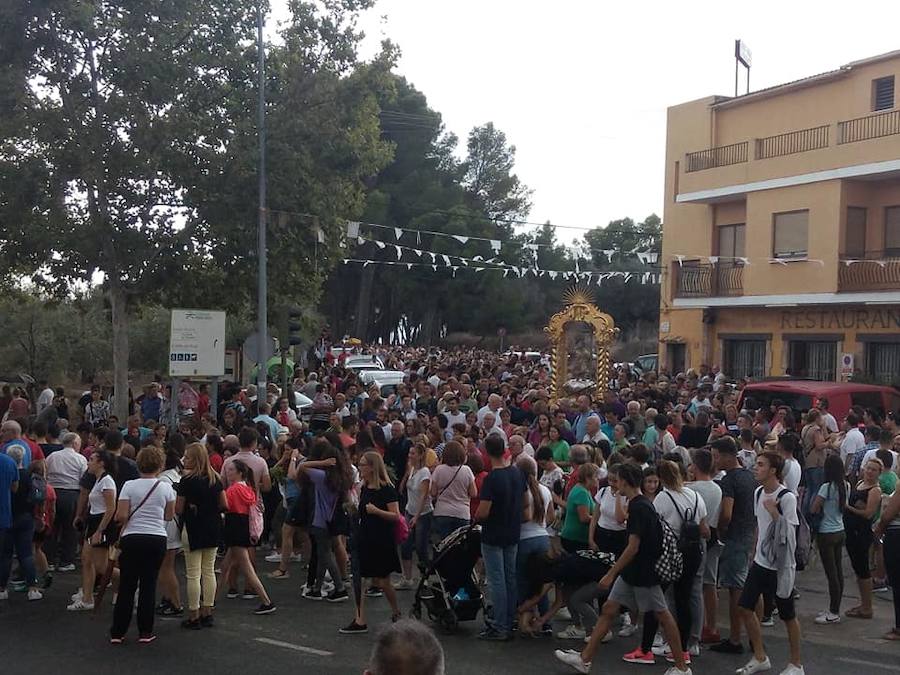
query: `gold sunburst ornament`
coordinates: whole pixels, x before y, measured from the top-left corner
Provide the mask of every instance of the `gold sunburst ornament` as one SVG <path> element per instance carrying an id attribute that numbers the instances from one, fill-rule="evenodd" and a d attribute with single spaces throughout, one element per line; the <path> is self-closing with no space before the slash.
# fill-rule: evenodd
<path id="1" fill-rule="evenodd" d="M 578 286 L 572 286 L 564 291 L 562 298 L 566 305 L 575 305 L 579 304 L 594 305 L 594 298 L 593 293 L 590 289 Z"/>

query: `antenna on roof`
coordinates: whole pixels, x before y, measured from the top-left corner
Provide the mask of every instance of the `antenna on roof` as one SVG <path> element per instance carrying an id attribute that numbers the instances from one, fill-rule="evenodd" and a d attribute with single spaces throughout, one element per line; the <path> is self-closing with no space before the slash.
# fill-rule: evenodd
<path id="1" fill-rule="evenodd" d="M 750 49 L 741 39 L 735 39 L 735 97 L 739 96 L 738 91 L 739 67 L 741 64 L 745 66 L 747 74 L 746 79 L 746 93 L 749 94 L 749 79 L 752 56 Z"/>

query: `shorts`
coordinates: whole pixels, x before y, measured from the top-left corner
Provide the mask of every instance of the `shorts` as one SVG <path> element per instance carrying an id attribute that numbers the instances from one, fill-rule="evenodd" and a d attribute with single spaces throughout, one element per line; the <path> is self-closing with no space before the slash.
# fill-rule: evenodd
<path id="1" fill-rule="evenodd" d="M 718 581 L 719 562 L 723 548 L 722 543 L 716 543 L 707 548 L 704 559 L 704 566 L 702 574 L 702 585 L 716 586 Z"/>
<path id="2" fill-rule="evenodd" d="M 631 586 L 620 577 L 615 580 L 609 595 L 608 599 L 639 613 L 668 611 L 668 608 L 664 593 L 659 585 L 651 586 Z"/>
<path id="3" fill-rule="evenodd" d="M 108 524 L 103 533 L 100 544 L 91 545 L 95 548 L 107 548 L 118 540 L 119 534 L 119 528 L 117 523 L 112 519 Z M 102 521 L 104 514 L 93 514 L 88 516 L 86 521 L 85 540 L 89 540 L 97 531 Z"/>
<path id="4" fill-rule="evenodd" d="M 768 569 L 754 563 L 750 567 L 738 604 L 743 609 L 754 611 L 761 596 L 766 595 L 774 597 L 780 618 L 785 622 L 796 618 L 796 612 L 793 597 L 784 598 L 778 597 L 776 593 L 778 581 L 778 571 Z"/>
<path id="5" fill-rule="evenodd" d="M 719 587 L 739 590 L 744 587 L 747 577 L 750 561 L 750 552 L 753 542 L 727 541 L 719 555 L 717 579 Z"/>
<path id="6" fill-rule="evenodd" d="M 166 521 L 165 525 L 167 534 L 167 541 L 166 550 L 180 550 L 182 547 L 182 541 L 181 532 L 176 519 L 170 521 Z"/>

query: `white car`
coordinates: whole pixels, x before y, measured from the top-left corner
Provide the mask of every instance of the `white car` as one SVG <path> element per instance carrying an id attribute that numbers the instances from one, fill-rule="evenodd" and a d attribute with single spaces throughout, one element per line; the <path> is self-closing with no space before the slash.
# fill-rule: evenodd
<path id="1" fill-rule="evenodd" d="M 376 355 L 354 355 L 347 358 L 344 365 L 347 369 L 355 372 L 368 371 L 384 371 L 384 365 L 380 357 Z"/>
<path id="2" fill-rule="evenodd" d="M 396 392 L 397 386 L 403 382 L 406 375 L 403 371 L 372 370 L 368 370 L 360 373 L 360 381 L 367 387 L 373 383 L 378 386 L 382 397 L 386 397 Z"/>

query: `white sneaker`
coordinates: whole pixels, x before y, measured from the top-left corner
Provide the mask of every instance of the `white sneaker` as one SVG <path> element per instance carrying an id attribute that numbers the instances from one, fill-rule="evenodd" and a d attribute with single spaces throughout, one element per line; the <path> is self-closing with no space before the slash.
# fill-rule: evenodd
<path id="1" fill-rule="evenodd" d="M 86 603 L 80 599 L 67 606 L 67 611 L 89 611 L 94 609 L 94 603 Z"/>
<path id="2" fill-rule="evenodd" d="M 9 596 L 8 590 L 0 590 L 0 600 L 8 600 Z"/>
<path id="3" fill-rule="evenodd" d="M 797 666 L 791 663 L 789 663 L 787 667 L 782 671 L 780 675 L 805 675 L 805 672 L 803 666 Z"/>
<path id="4" fill-rule="evenodd" d="M 692 657 L 695 656 L 699 656 L 701 652 L 701 649 L 699 644 L 695 643 L 690 646 L 688 651 Z"/>
<path id="5" fill-rule="evenodd" d="M 265 559 L 266 562 L 275 563 L 280 563 L 282 560 L 282 556 L 280 552 L 275 552 L 266 556 Z"/>
<path id="6" fill-rule="evenodd" d="M 37 601 L 43 599 L 42 593 L 37 589 L 32 589 L 28 591 L 27 596 L 28 601 Z"/>
<path id="7" fill-rule="evenodd" d="M 564 621 L 571 621 L 572 617 L 567 607 L 562 607 L 557 613 L 557 618 L 558 618 Z"/>
<path id="8" fill-rule="evenodd" d="M 591 663 L 585 663 L 579 654 L 570 651 L 556 650 L 554 653 L 556 658 L 561 662 L 569 666 L 579 673 L 588 674 L 591 668 Z"/>
<path id="9" fill-rule="evenodd" d="M 556 634 L 557 638 L 562 639 L 577 639 L 584 640 L 586 633 L 583 628 L 571 624 L 565 629 Z"/>
<path id="10" fill-rule="evenodd" d="M 653 654 L 659 656 L 663 656 L 670 651 L 668 643 L 662 641 L 658 646 L 655 640 L 651 650 Z"/>
<path id="11" fill-rule="evenodd" d="M 321 588 L 322 592 L 326 595 L 332 592 L 335 588 L 335 584 L 329 581 L 324 581 Z"/>
<path id="12" fill-rule="evenodd" d="M 613 638 L 613 633 L 610 629 L 602 639 L 601 642 L 603 644 L 609 643 Z"/>
<path id="13" fill-rule="evenodd" d="M 624 638 L 631 637 L 637 631 L 637 626 L 633 623 L 629 614 L 625 613 L 623 616 L 623 622 L 617 636 Z"/>
<path id="14" fill-rule="evenodd" d="M 666 645 L 666 642 L 664 638 L 661 633 L 657 632 L 657 633 L 654 637 L 653 644 L 652 642 L 652 647 L 660 647 Z"/>
<path id="15" fill-rule="evenodd" d="M 71 572 L 75 570 L 76 568 L 74 564 L 70 562 L 70 564 L 58 566 L 56 571 L 63 572 Z"/>
<path id="16" fill-rule="evenodd" d="M 816 624 L 822 625 L 829 624 L 836 624 L 841 622 L 841 616 L 838 614 L 833 614 L 830 612 L 826 611 L 817 616 L 814 620 Z"/>
<path id="17" fill-rule="evenodd" d="M 71 596 L 70 600 L 73 602 L 79 601 L 83 599 L 83 592 L 81 588 L 79 588 L 77 592 Z"/>
<path id="18" fill-rule="evenodd" d="M 743 667 L 736 670 L 736 675 L 751 675 L 755 673 L 771 670 L 771 663 L 769 657 L 767 656 L 763 661 L 759 661 L 753 656 Z"/>
<path id="19" fill-rule="evenodd" d="M 676 667 L 672 666 L 665 671 L 664 675 L 692 675 L 692 671 L 690 667 L 686 667 L 685 670 L 680 670 Z"/>
<path id="20" fill-rule="evenodd" d="M 394 584 L 394 588 L 397 590 L 409 590 L 414 589 L 416 585 L 413 579 L 407 579 L 404 577 Z"/>
<path id="21" fill-rule="evenodd" d="M 298 563 L 302 561 L 302 557 L 300 553 L 292 553 L 290 557 L 290 561 L 296 563 Z"/>

